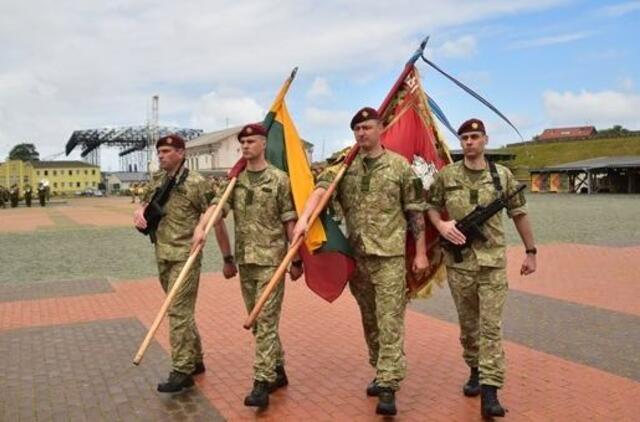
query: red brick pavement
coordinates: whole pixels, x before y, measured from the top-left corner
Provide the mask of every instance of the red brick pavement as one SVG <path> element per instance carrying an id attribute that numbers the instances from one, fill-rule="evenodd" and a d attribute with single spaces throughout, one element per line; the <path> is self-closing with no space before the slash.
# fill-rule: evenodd
<path id="1" fill-rule="evenodd" d="M 621 248 L 571 244 L 550 244 L 540 248 L 539 257 L 540 267 L 536 273 L 526 277 L 520 277 L 519 270 L 523 255 L 522 247 L 510 247 L 508 253 L 508 277 L 511 288 L 531 293 L 635 315 L 640 315 L 640 302 L 638 293 L 640 292 L 640 246 Z"/>
<path id="2" fill-rule="evenodd" d="M 230 420 L 374 420 L 375 399 L 365 397 L 364 388 L 375 372 L 367 365 L 359 317 L 355 303 L 347 292 L 333 304 L 327 304 L 311 294 L 302 283 L 288 283 L 281 329 L 291 386 L 272 395 L 271 404 L 267 411 L 257 413 L 243 406 L 241 401 L 251 385 L 253 344 L 250 334 L 241 328 L 245 313 L 240 297 L 238 282 L 224 280 L 216 274 L 208 274 L 202 280 L 197 316 L 206 352 L 207 372 L 196 381 L 202 392 L 221 413 Z M 502 397 L 509 410 L 509 420 L 562 421 L 591 420 L 636 420 L 640 409 L 640 383 L 507 342 L 506 347 L 510 370 Z M 459 390 L 467 371 L 460 357 L 457 326 L 409 310 L 407 317 L 407 335 L 406 348 L 409 364 L 409 374 L 398 394 L 399 420 L 415 421 L 434 420 L 459 421 L 479 420 L 479 400 L 464 398 Z M 149 326 L 163 298 L 162 293 L 154 278 L 141 281 L 114 283 L 115 293 L 7 303 L 0 304 L 0 331 L 28 326 L 58 324 L 134 316 Z M 162 326 L 157 337 L 163 348 L 167 348 L 167 330 Z"/>
<path id="3" fill-rule="evenodd" d="M 133 204 L 131 204 L 131 210 L 124 208 L 114 211 L 101 209 L 97 216 L 95 206 L 79 206 L 59 208 L 57 210 L 65 216 L 69 218 L 75 223 L 81 225 L 104 226 L 132 226 Z"/>
<path id="4" fill-rule="evenodd" d="M 1 211 L 0 216 L 2 223 L 0 226 L 0 233 L 5 232 L 18 232 L 33 231 L 39 228 L 49 227 L 54 225 L 53 221 L 49 218 L 45 209 L 39 208 L 17 208 L 15 209 L 5 209 Z"/>

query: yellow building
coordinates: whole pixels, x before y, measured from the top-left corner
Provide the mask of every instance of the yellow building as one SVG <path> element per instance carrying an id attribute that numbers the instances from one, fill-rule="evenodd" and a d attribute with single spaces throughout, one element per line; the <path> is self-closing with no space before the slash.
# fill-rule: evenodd
<path id="1" fill-rule="evenodd" d="M 5 188 L 9 188 L 15 184 L 19 185 L 21 192 L 24 184 L 32 184 L 32 171 L 33 169 L 30 162 L 24 162 L 20 160 L 9 160 L 3 163 L 0 163 L 0 186 L 4 186 Z"/>
<path id="2" fill-rule="evenodd" d="M 25 162 L 18 160 L 11 160 L 0 164 L 0 185 L 7 187 L 18 184 L 22 193 L 25 184 L 29 184 L 35 189 L 41 181 L 47 181 L 52 195 L 72 195 L 76 192 L 85 190 L 90 188 L 96 190 L 101 180 L 100 168 L 81 161 L 41 161 Z"/>

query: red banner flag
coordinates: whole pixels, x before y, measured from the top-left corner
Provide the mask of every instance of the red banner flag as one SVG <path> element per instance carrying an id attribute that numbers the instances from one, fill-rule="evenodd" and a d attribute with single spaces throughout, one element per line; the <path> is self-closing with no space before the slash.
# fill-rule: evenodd
<path id="1" fill-rule="evenodd" d="M 429 188 L 437 171 L 452 161 L 443 137 L 436 125 L 433 114 L 428 103 L 428 98 L 422 87 L 419 74 L 412 62 L 409 62 L 379 109 L 384 128 L 382 139 L 383 144 L 386 148 L 402 155 L 407 159 L 423 182 L 425 193 Z M 419 292 L 423 295 L 430 290 L 430 281 L 440 282 L 444 280 L 442 253 L 437 241 L 438 231 L 430 224 L 425 212 L 426 228 L 426 239 L 430 264 L 430 272 L 422 279 L 416 279 L 411 272 L 407 270 L 407 284 L 411 296 L 416 296 Z M 411 268 L 411 264 L 415 255 L 415 242 L 410 232 L 407 237 L 407 268 Z"/>

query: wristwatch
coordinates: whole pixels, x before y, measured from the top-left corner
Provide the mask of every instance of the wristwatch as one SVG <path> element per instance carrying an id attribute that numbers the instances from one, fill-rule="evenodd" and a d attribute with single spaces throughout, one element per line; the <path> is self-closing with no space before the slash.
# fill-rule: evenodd
<path id="1" fill-rule="evenodd" d="M 536 255 L 537 253 L 537 249 L 538 248 L 534 247 L 530 249 L 526 249 L 525 252 L 528 255 Z"/>
<path id="2" fill-rule="evenodd" d="M 303 263 L 303 262 L 300 258 L 299 260 L 293 261 L 292 261 L 291 265 L 300 268 L 298 267 L 302 267 Z"/>
<path id="3" fill-rule="evenodd" d="M 228 256 L 224 256 L 223 259 L 224 263 L 229 264 L 233 264 L 234 262 L 234 256 L 232 255 L 226 255 Z"/>

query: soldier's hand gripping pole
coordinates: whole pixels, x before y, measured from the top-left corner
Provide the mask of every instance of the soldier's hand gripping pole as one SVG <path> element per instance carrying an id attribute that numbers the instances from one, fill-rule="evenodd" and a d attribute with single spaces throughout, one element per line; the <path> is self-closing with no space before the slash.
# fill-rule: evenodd
<path id="1" fill-rule="evenodd" d="M 141 361 L 144 354 L 167 312 L 168 309 L 184 281 L 188 272 L 202 249 L 204 243 L 200 243 L 189 256 L 187 261 L 179 274 L 177 279 L 168 293 L 156 317 L 145 338 L 139 348 L 133 361 L 134 365 L 138 365 Z M 211 228 L 217 221 L 220 217 L 224 206 L 233 190 L 237 180 L 234 176 L 229 182 L 222 196 L 213 213 L 207 222 L 204 232 L 204 238 L 206 238 Z"/>
<path id="2" fill-rule="evenodd" d="M 300 235 L 292 241 L 286 255 L 260 296 L 243 325 L 244 329 L 249 329 L 254 325 L 257 318 L 269 297 L 273 291 L 282 280 L 285 273 L 291 261 L 304 241 L 305 235 Z M 358 152 L 359 148 L 357 144 L 350 149 L 348 154 L 341 164 L 341 166 L 336 176 L 323 195 L 309 218 L 308 225 L 310 227 L 320 215 L 330 200 L 332 195 L 341 179 Z"/>

